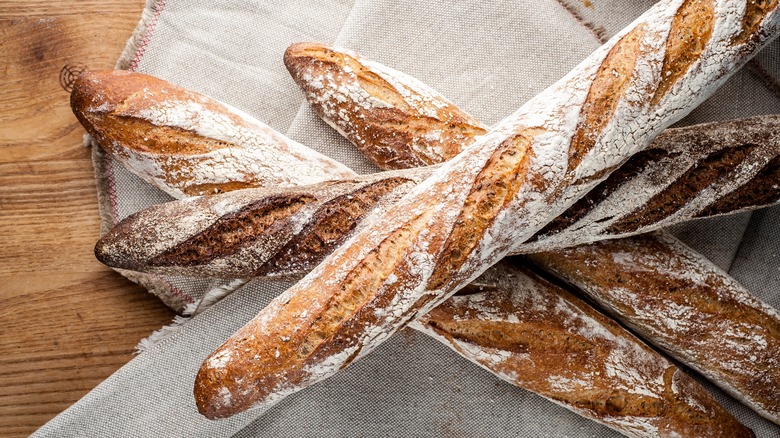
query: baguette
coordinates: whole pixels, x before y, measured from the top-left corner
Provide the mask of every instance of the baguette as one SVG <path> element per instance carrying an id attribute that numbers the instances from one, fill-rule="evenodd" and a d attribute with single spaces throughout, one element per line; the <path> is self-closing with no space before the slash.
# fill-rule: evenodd
<path id="1" fill-rule="evenodd" d="M 670 235 L 659 233 L 605 241 L 590 245 L 530 255 L 530 259 L 578 288 L 610 314 L 644 338 L 695 370 L 769 420 L 780 425 L 780 314 L 773 308 L 757 299 L 724 272 Z M 662 284 L 656 280 L 659 274 L 665 278 Z"/>
<path id="2" fill-rule="evenodd" d="M 310 184 L 355 176 L 354 172 L 338 162 L 289 139 L 241 111 L 200 94 L 147 75 L 119 70 L 115 71 L 86 71 L 75 81 L 71 97 L 71 108 L 79 121 L 100 146 L 132 172 L 175 198 L 215 193 L 247 187 L 286 187 Z"/>
<path id="3" fill-rule="evenodd" d="M 690 219 L 733 213 L 780 202 L 780 185 L 774 183 L 780 178 L 780 118 L 774 115 L 706 124 L 690 129 L 668 129 L 659 135 L 647 149 L 635 155 L 611 175 L 517 249 L 517 253 L 527 253 L 643 233 Z M 296 43 L 287 48 L 284 57 L 285 64 L 311 106 L 329 125 L 335 126 L 373 162 L 382 168 L 392 146 L 393 162 L 409 168 L 441 163 L 454 157 L 482 135 L 484 126 L 434 90 L 413 78 L 349 51 L 312 43 Z M 419 113 L 410 110 L 411 103 L 425 101 L 430 107 L 443 108 L 469 121 L 468 128 L 454 122 L 445 127 L 440 123 L 422 124 Z M 360 105 L 354 95 L 370 95 L 373 106 Z"/>
<path id="4" fill-rule="evenodd" d="M 412 77 L 361 57 L 350 51 L 333 49 L 314 43 L 298 43 L 290 46 L 285 52 L 284 61 L 293 78 L 304 91 L 304 95 L 314 110 L 328 124 L 348 139 L 371 161 L 382 169 L 403 169 L 431 165 L 449 160 L 475 141 L 476 137 L 487 133 L 487 127 L 422 82 Z M 419 135 L 423 130 L 427 135 Z"/>
<path id="5" fill-rule="evenodd" d="M 426 314 L 410 323 L 410 327 L 432 336 L 468 359 L 508 382 L 536 393 L 583 416 L 601 423 L 629 437 L 723 437 L 754 436 L 750 430 L 738 423 L 699 384 L 617 324 L 565 290 L 518 266 L 513 262 L 503 261 L 490 269 L 463 290 Z"/>
<path id="6" fill-rule="evenodd" d="M 535 264 L 585 291 L 589 298 L 602 306 L 629 327 L 685 364 L 697 370 L 717 385 L 769 420 L 780 425 L 780 332 L 780 314 L 770 306 L 758 300 L 726 273 L 676 239 L 666 234 L 646 235 L 530 255 Z M 780 192 L 776 183 L 780 177 L 777 167 L 780 139 L 777 128 L 770 128 L 766 123 L 778 117 L 772 116 L 704 125 L 690 129 L 669 129 L 660 135 L 647 150 L 634 156 L 617 171 L 551 223 L 544 229 L 561 230 L 573 225 L 582 230 L 578 220 L 589 210 L 598 210 L 600 204 L 626 205 L 631 199 L 612 201 L 610 196 L 620 184 L 614 181 L 644 182 L 643 188 L 623 192 L 646 202 L 644 206 L 605 224 L 604 230 L 620 229 L 623 225 L 633 230 L 685 208 L 688 214 L 702 209 L 701 197 L 721 198 L 709 205 L 727 210 Z M 286 51 L 287 65 L 299 83 L 308 77 L 311 69 L 343 52 L 307 43 L 305 52 L 294 45 Z M 328 106 L 328 88 L 315 89 L 304 87 L 310 104 Z M 407 162 L 428 163 L 428 158 L 418 158 L 417 148 L 401 147 Z M 408 136 L 429 137 L 427 129 L 414 126 L 396 128 Z M 643 161 L 646 156 L 677 157 L 664 166 Z M 376 65 L 354 54 L 344 54 L 352 65 L 364 63 L 369 67 Z M 642 169 L 658 167 L 649 183 L 641 177 Z M 337 77 L 338 65 L 326 64 L 328 77 Z M 361 128 L 363 118 L 352 118 L 349 123 Z M 363 148 L 369 151 L 378 144 L 364 140 Z M 684 173 L 669 170 L 680 168 L 680 160 L 688 166 Z M 750 158 L 755 151 L 764 158 L 757 163 Z M 758 175 L 742 186 L 745 174 Z M 649 197 L 657 184 L 665 188 Z M 329 87 L 341 86 L 340 82 L 333 80 Z M 538 316 L 533 312 L 527 312 L 529 319 Z"/>
<path id="7" fill-rule="evenodd" d="M 151 273 L 226 278 L 248 278 L 260 276 L 299 277 L 323 259 L 349 236 L 369 213 L 386 209 L 429 175 L 431 170 L 423 168 L 410 171 L 396 171 L 361 176 L 304 187 L 272 190 L 266 189 L 245 189 L 214 195 L 159 204 L 133 214 L 115 226 L 97 242 L 95 252 L 97 259 L 111 267 Z"/>
<path id="8" fill-rule="evenodd" d="M 502 349 L 491 349 L 507 359 L 491 371 L 519 386 L 535 391 L 563 406 L 629 436 L 652 432 L 664 436 L 751 436 L 750 430 L 740 424 L 701 387 L 628 333 L 561 289 L 507 263 L 485 274 L 473 287 L 487 290 L 451 300 L 415 326 L 456 349 L 471 360 L 480 360 L 473 352 L 491 347 L 477 343 L 469 350 L 462 346 L 470 341 L 454 338 L 460 326 L 472 323 L 496 324 L 492 315 L 502 315 L 502 323 L 511 326 L 510 330 L 544 332 L 547 339 L 557 339 L 562 349 L 551 355 L 538 343 L 528 343 L 516 337 Z M 242 240 L 235 232 L 216 238 L 202 235 L 195 252 L 212 244 L 213 251 L 241 247 L 230 257 L 220 257 L 220 265 L 235 270 L 237 265 L 256 263 L 265 252 L 276 254 L 275 260 L 259 264 L 278 273 L 291 269 L 290 263 L 310 263 L 310 256 L 320 257 L 334 248 L 335 240 L 327 238 L 349 229 L 369 209 L 382 209 L 396 188 L 417 184 L 431 172 L 424 168 L 419 174 L 409 171 L 395 177 L 388 171 L 379 178 L 371 176 L 320 184 L 320 191 L 314 195 L 294 189 L 284 190 L 284 195 L 261 189 L 242 190 L 219 197 L 206 197 L 162 205 L 168 213 L 148 219 L 157 224 L 162 216 L 168 226 L 143 233 L 123 229 L 125 222 L 115 229 L 135 239 L 126 246 L 137 249 L 164 241 L 193 227 L 229 216 L 254 232 L 261 230 L 276 238 L 271 242 L 288 242 L 275 253 L 266 246 L 239 245 Z M 517 304 L 530 299 L 555 314 L 565 313 L 566 319 L 541 318 L 538 309 L 524 313 Z M 488 317 L 485 321 L 474 315 L 470 321 L 454 320 L 448 311 L 465 312 L 477 302 Z M 571 348 L 568 340 L 583 330 L 580 323 L 590 332 L 601 333 L 598 341 L 580 341 L 580 348 Z M 290 239 L 289 230 L 300 229 L 299 223 L 307 223 L 310 239 Z M 223 214 L 245 199 L 249 207 L 241 214 Z M 561 385 L 562 380 L 587 383 L 589 390 Z M 536 373 L 529 375 L 524 355 L 533 356 Z M 509 379 L 510 370 L 528 377 Z M 560 354 L 567 354 L 566 366 L 561 367 Z M 263 220 L 254 220 L 256 212 L 263 212 Z M 269 212 L 268 205 L 283 206 Z M 442 327 L 450 328 L 450 332 L 443 336 Z M 606 366 L 613 375 L 607 378 Z M 201 252 L 200 257 L 215 256 Z"/>
<path id="9" fill-rule="evenodd" d="M 274 401 L 326 377 L 365 354 L 417 315 L 426 313 L 531 236 L 590 189 L 635 152 L 646 146 L 657 133 L 687 113 L 778 32 L 777 3 L 747 3 L 744 9 L 731 3 L 661 1 L 562 79 L 513 114 L 422 183 L 329 256 L 308 275 L 274 301 L 205 360 L 195 380 L 195 399 L 200 412 L 210 418 L 224 417 Z"/>
<path id="10" fill-rule="evenodd" d="M 220 195 L 214 199 L 189 203 L 155 206 L 126 219 L 96 243 L 95 253 L 98 260 L 111 267 L 152 273 L 225 278 L 264 276 L 299 277 L 309 271 L 336 247 L 357 231 L 370 210 L 381 212 L 436 169 L 432 167 L 381 173 L 287 190 L 249 190 Z M 706 205 L 706 215 L 711 216 L 764 207 L 780 201 L 780 190 L 775 182 L 780 176 L 780 116 L 773 115 L 670 129 L 658 136 L 648 149 L 635 155 L 594 189 L 512 253 L 525 253 L 632 235 L 653 230 L 681 221 L 703 217 L 705 213 L 689 205 Z M 286 209 L 290 197 L 306 194 L 299 202 L 312 202 L 295 220 L 307 226 L 297 228 L 291 233 L 275 233 L 273 227 L 246 229 L 245 247 L 233 247 L 243 255 L 233 254 L 223 246 L 208 259 L 193 259 L 190 251 L 205 251 L 202 235 L 223 229 L 231 234 L 231 224 L 260 204 L 266 221 Z M 648 203 L 640 209 L 651 212 L 672 212 L 671 205 L 686 206 L 688 213 L 669 216 L 655 215 L 656 222 L 645 221 L 641 226 L 618 230 L 610 224 L 634 213 L 624 210 L 629 201 L 633 204 Z M 335 206 L 355 203 L 348 197 L 358 195 L 365 203 L 366 184 L 394 187 L 372 206 L 367 205 L 341 220 L 327 210 Z M 217 204 L 219 199 L 236 206 L 235 210 L 224 210 L 224 217 L 212 212 L 210 220 L 194 225 L 184 212 L 190 212 L 198 220 L 204 219 L 193 206 Z M 313 219 L 329 216 L 327 237 Z M 701 190 L 680 190 L 679 186 L 690 187 L 691 182 L 697 183 Z M 158 241 L 150 238 L 165 233 L 167 239 Z M 417 155 L 407 154 L 410 162 Z M 263 254 L 250 254 L 263 249 Z M 763 191 L 754 189 L 763 184 Z M 174 220 L 182 224 L 169 225 Z"/>

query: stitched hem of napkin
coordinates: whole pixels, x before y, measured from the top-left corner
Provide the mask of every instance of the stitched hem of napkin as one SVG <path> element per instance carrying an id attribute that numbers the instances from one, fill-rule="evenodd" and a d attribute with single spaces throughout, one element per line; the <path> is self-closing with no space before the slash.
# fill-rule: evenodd
<path id="1" fill-rule="evenodd" d="M 130 70 L 134 71 L 137 67 L 153 34 L 160 16 L 166 5 L 166 0 L 147 0 L 140 19 L 133 33 L 126 43 L 123 51 L 116 63 L 116 69 Z"/>

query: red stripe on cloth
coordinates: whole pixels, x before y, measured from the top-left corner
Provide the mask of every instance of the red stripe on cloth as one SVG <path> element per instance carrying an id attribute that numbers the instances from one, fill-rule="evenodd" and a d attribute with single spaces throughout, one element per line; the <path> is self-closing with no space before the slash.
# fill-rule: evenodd
<path id="1" fill-rule="evenodd" d="M 143 39 L 130 65 L 129 70 L 134 71 L 136 70 L 145 52 L 147 46 L 153 34 L 160 16 L 166 5 L 166 0 L 159 0 L 155 6 L 155 11 L 146 31 Z"/>

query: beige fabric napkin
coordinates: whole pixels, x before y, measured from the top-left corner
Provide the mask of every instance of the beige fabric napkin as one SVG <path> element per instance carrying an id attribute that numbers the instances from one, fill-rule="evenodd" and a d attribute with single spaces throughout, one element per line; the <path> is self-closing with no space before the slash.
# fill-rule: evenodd
<path id="1" fill-rule="evenodd" d="M 208 2 L 203 0 L 151 0 L 139 29 L 119 64 L 202 92 L 241 108 L 290 136 L 341 161 L 362 173 L 376 170 L 309 110 L 280 61 L 286 45 L 298 41 L 334 42 L 422 79 L 486 123 L 496 122 L 563 75 L 600 44 L 600 39 L 619 30 L 651 5 L 652 1 L 591 0 L 587 2 L 546 0 L 534 2 L 505 1 L 321 0 Z M 222 421 L 210 422 L 196 413 L 191 391 L 195 373 L 203 358 L 289 284 L 253 281 L 183 325 L 180 329 L 133 360 L 69 409 L 39 430 L 35 436 L 492 436 L 606 437 L 618 434 L 529 393 L 502 382 L 427 337 L 406 330 L 335 377 L 282 401 L 266 412 L 253 411 Z M 779 209 L 677 226 L 675 233 L 731 273 L 764 300 L 780 308 Z M 776 82 L 780 72 L 780 45 L 774 44 L 763 51 L 751 69 L 737 73 L 725 87 L 681 123 L 687 123 L 780 112 Z M 93 149 L 106 226 L 148 205 L 166 200 L 166 196 L 138 180 Z M 197 302 L 214 282 L 180 277 L 139 279 L 179 312 Z M 713 390 L 724 405 L 761 437 L 778 436 L 780 430 L 719 391 Z"/>

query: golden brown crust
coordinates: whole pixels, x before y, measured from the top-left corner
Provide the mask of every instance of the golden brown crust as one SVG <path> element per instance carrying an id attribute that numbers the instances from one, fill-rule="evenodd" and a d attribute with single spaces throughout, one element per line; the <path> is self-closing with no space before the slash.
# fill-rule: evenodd
<path id="1" fill-rule="evenodd" d="M 196 382 L 218 382 L 218 384 L 197 384 L 195 390 L 199 411 L 210 418 L 220 418 L 232 415 L 235 409 L 244 410 L 253 406 L 258 400 L 273 400 L 290 383 L 305 384 L 319 377 L 319 364 L 330 363 L 332 357 L 339 357 L 339 367 L 346 365 L 362 351 L 360 334 L 364 329 L 364 320 L 371 324 L 382 324 L 388 317 L 376 309 L 386 308 L 393 294 L 376 292 L 404 286 L 406 280 L 394 281 L 389 278 L 414 278 L 414 262 L 410 254 L 420 250 L 415 247 L 415 239 L 423 230 L 430 231 L 427 227 L 433 212 L 414 214 L 402 226 L 376 237 L 377 242 L 367 253 L 355 248 L 337 255 L 342 261 L 359 261 L 341 269 L 338 282 L 327 280 L 329 274 L 313 275 L 309 294 L 295 294 L 288 291 L 268 306 L 287 323 L 267 325 L 262 319 L 256 318 L 229 339 L 205 361 L 198 374 Z M 231 351 L 252 352 L 253 361 L 245 354 L 232 355 Z M 224 403 L 222 392 L 231 394 L 229 403 Z M 230 359 L 221 365 L 221 355 L 227 355 Z M 280 372 L 268 373 L 268 367 L 272 367 Z M 380 288 L 386 281 L 390 282 L 387 289 Z"/>
<path id="2" fill-rule="evenodd" d="M 271 186 L 286 187 L 355 176 L 352 171 L 339 163 L 288 139 L 267 126 L 234 108 L 193 91 L 182 88 L 152 76 L 123 71 L 87 71 L 76 80 L 71 97 L 72 110 L 87 131 L 105 151 L 132 172 L 176 198 L 229 191 L 241 188 Z"/>
<path id="3" fill-rule="evenodd" d="M 645 31 L 645 26 L 638 26 L 620 39 L 609 52 L 599 68 L 591 84 L 586 100 L 583 105 L 579 117 L 578 127 L 569 147 L 568 172 L 573 172 L 579 165 L 585 156 L 594 146 L 598 137 L 610 121 L 624 92 L 630 84 L 630 80 L 635 68 L 639 50 L 640 43 Z"/>
<path id="4" fill-rule="evenodd" d="M 667 40 L 666 51 L 663 64 L 663 70 L 661 80 L 652 99 L 653 104 L 657 103 L 700 57 L 703 49 L 711 37 L 714 24 L 714 9 L 715 5 L 713 0 L 686 0 L 678 10 L 672 22 L 669 36 Z"/>
<path id="5" fill-rule="evenodd" d="M 739 284 L 702 257 L 667 235 L 646 234 L 623 239 L 602 241 L 594 244 L 532 255 L 531 259 L 578 287 L 617 318 L 639 334 L 689 365 L 772 421 L 780 423 L 780 332 L 780 315 L 772 308 L 756 299 Z"/>
<path id="6" fill-rule="evenodd" d="M 444 161 L 457 154 L 474 141 L 474 137 L 486 133 L 486 128 L 476 120 L 429 87 L 401 73 L 366 60 L 353 53 L 313 43 L 295 43 L 285 51 L 284 61 L 294 80 L 300 85 L 313 109 L 330 124 L 340 131 L 359 148 L 363 154 L 382 169 L 397 169 L 424 166 Z"/>
<path id="7" fill-rule="evenodd" d="M 765 151 L 773 142 L 768 131 L 755 133 L 748 140 L 747 128 L 765 121 L 758 119 L 723 124 L 723 129 L 714 136 L 708 125 L 695 129 L 671 130 L 657 139 L 656 144 L 634 156 L 614 174 L 543 230 L 541 234 L 558 232 L 574 224 L 619 187 L 659 161 L 677 158 L 686 151 L 690 154 L 691 149 L 680 145 L 686 142 L 693 146 L 694 164 L 663 190 L 647 200 L 644 206 L 615 222 L 608 230 L 616 234 L 629 232 L 659 221 L 677 211 L 691 199 L 745 162 L 762 146 Z M 579 163 L 614 112 L 620 93 L 633 69 L 642 29 L 638 28 L 625 36 L 608 54 L 598 71 L 580 115 L 578 130 L 569 151 L 569 169 Z M 535 346 L 536 354 L 543 349 L 552 353 L 562 348 L 558 339 L 543 330 L 519 329 L 507 321 L 464 320 L 460 314 L 457 321 L 431 322 L 433 329 L 441 334 L 470 342 L 484 349 L 497 348 L 517 354 L 526 353 Z M 493 217 L 487 208 L 478 208 L 488 201 L 503 208 L 495 189 L 478 177 L 458 219 L 459 226 L 449 237 L 441 257 L 449 261 L 440 265 L 432 277 L 431 284 L 435 287 L 460 267 L 464 257 L 473 247 L 473 231 L 485 228 L 482 219 Z M 770 183 L 759 196 L 737 189 L 746 198 L 741 200 L 742 206 L 758 199 L 770 202 L 777 199 Z M 767 183 L 778 169 L 773 164 L 775 158 L 747 184 Z M 678 52 L 667 55 L 672 70 L 684 70 L 684 61 Z M 507 152 L 507 147 L 497 150 L 480 175 L 497 171 L 495 157 Z M 710 149 L 714 142 L 739 145 L 725 147 L 709 155 L 698 157 L 698 150 Z M 643 278 L 646 285 L 666 285 L 658 274 L 649 271 Z M 631 409 L 624 395 L 617 394 L 605 404 L 622 404 L 626 415 Z M 730 211 L 739 207 L 734 194 L 718 205 L 722 210 Z M 700 6 L 688 1 L 681 9 L 682 16 L 687 17 L 693 12 L 701 13 Z M 572 398 L 566 402 L 581 406 L 604 407 L 604 403 Z M 534 370 L 513 370 L 520 376 L 539 370 L 541 377 L 552 374 L 550 369 L 534 368 Z M 693 298 L 690 304 L 703 310 L 709 307 L 708 302 Z M 576 344 L 593 351 L 594 346 L 581 340 Z M 674 144 L 669 150 L 652 147 L 664 146 L 664 142 Z M 674 82 L 670 73 L 670 80 L 660 86 L 668 88 Z M 540 316 L 530 311 L 526 319 Z M 505 188 L 503 179 L 490 175 L 501 182 L 501 189 Z M 635 404 L 646 408 L 648 402 L 642 401 Z M 676 23 L 674 32 L 679 32 L 680 23 Z M 439 307 L 443 310 L 451 302 L 447 302 Z M 487 191 L 486 196 L 478 196 L 480 191 Z M 680 286 L 674 284 L 669 287 L 673 290 Z M 429 315 L 437 315 L 438 307 Z M 483 202 L 473 202 L 477 197 Z M 755 391 L 755 387 L 745 389 Z"/>
<path id="8" fill-rule="evenodd" d="M 470 253 L 479 242 L 479 238 L 492 223 L 496 216 L 515 196 L 524 181 L 522 178 L 527 172 L 532 153 L 529 149 L 533 137 L 544 130 L 526 128 L 504 141 L 488 160 L 474 181 L 472 188 L 455 223 L 455 227 L 447 238 L 443 250 L 439 256 L 439 262 L 431 277 L 431 288 L 438 288 L 451 278 L 452 273 L 459 270 Z"/>
<path id="9" fill-rule="evenodd" d="M 528 270 L 505 262 L 484 273 L 467 291 L 451 298 L 411 325 L 435 337 L 468 358 L 518 386 L 533 391 L 586 417 L 602 423 L 629 436 L 729 437 L 734 436 L 751 437 L 751 431 L 737 422 L 706 390 L 623 328 L 562 288 L 552 284 Z"/>
<path id="10" fill-rule="evenodd" d="M 769 13 L 777 8 L 778 0 L 749 0 L 745 2 L 745 13 L 742 22 L 742 29 L 739 35 L 733 41 L 734 45 L 746 43 L 751 38 L 756 38 L 756 30 L 760 23 Z"/>
<path id="11" fill-rule="evenodd" d="M 162 154 L 197 155 L 228 147 L 229 143 L 200 135 L 198 133 L 174 127 L 153 125 L 138 116 L 158 102 L 166 99 L 183 101 L 201 97 L 201 95 L 152 76 L 135 73 L 115 71 L 86 71 L 76 80 L 71 97 L 71 105 L 77 117 L 89 134 L 95 138 L 102 147 L 112 154 L 128 155 L 125 148 L 142 152 Z M 223 108 L 212 101 L 206 101 L 204 110 L 223 111 Z M 234 115 L 230 115 L 232 122 L 243 124 L 242 120 Z"/>
<path id="12" fill-rule="evenodd" d="M 306 365 L 307 361 L 325 360 L 332 355 L 345 351 L 351 356 L 359 351 L 354 349 L 354 340 L 347 336 L 332 337 L 333 330 L 344 326 L 343 321 L 356 314 L 375 296 L 371 293 L 382 280 L 381 274 L 394 266 L 384 262 L 402 257 L 408 245 L 408 236 L 416 230 L 403 228 L 396 231 L 347 275 L 345 284 L 333 288 L 335 293 L 323 302 L 314 297 L 297 295 L 289 297 L 278 309 L 289 317 L 291 321 L 298 319 L 304 322 L 306 328 L 300 331 L 291 324 L 284 324 L 273 327 L 274 334 L 271 338 L 255 335 L 265 328 L 262 321 L 253 320 L 220 347 L 220 352 L 209 357 L 200 369 L 196 380 L 203 383 L 195 386 L 195 397 L 199 411 L 209 418 L 221 418 L 229 415 L 233 409 L 247 410 L 256 402 L 258 396 L 270 400 L 287 381 L 308 381 L 313 371 Z M 258 362 L 279 368 L 280 373 L 266 373 L 263 367 L 257 367 Z M 224 354 L 229 356 L 228 366 L 215 366 Z M 253 355 L 232 355 L 231 351 L 252 351 Z M 230 393 L 229 403 L 222 403 L 222 393 Z M 239 375 L 232 372 L 237 366 L 247 372 Z M 255 390 L 248 392 L 242 390 L 248 383 Z M 422 221 L 409 227 L 422 226 Z"/>

